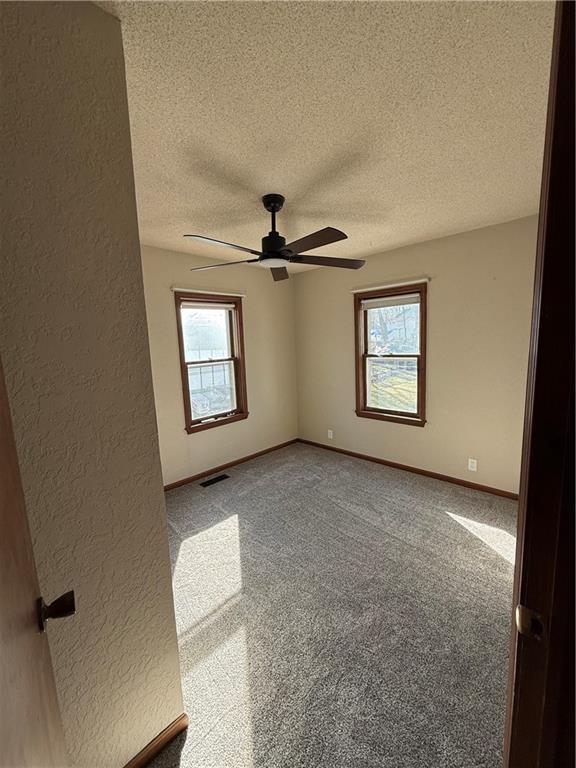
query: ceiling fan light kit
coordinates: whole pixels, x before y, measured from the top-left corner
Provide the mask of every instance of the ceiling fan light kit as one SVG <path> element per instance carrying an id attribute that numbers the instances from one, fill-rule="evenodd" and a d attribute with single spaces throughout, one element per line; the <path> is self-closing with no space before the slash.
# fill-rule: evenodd
<path id="1" fill-rule="evenodd" d="M 281 267 L 285 267 L 288 262 L 286 258 L 282 257 L 276 257 L 272 256 L 270 257 L 264 257 L 259 260 L 259 266 L 266 268 Z"/>
<path id="2" fill-rule="evenodd" d="M 276 215 L 283 207 L 286 198 L 276 192 L 262 196 L 263 207 L 271 214 L 271 230 L 267 236 L 263 237 L 260 251 L 195 234 L 187 234 L 183 237 L 203 242 L 231 248 L 252 254 L 257 258 L 211 265 L 203 267 L 192 268 L 191 272 L 242 263 L 258 263 L 262 266 L 270 269 L 275 281 L 288 279 L 289 275 L 286 266 L 291 263 L 354 269 L 358 269 L 365 265 L 365 260 L 337 258 L 325 256 L 311 256 L 301 252 L 321 247 L 347 238 L 346 233 L 331 227 L 327 227 L 286 245 L 286 239 L 276 230 Z"/>

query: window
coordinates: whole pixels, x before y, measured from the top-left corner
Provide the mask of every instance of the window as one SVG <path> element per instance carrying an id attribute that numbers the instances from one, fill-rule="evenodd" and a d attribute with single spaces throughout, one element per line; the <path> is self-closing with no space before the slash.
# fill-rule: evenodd
<path id="1" fill-rule="evenodd" d="M 242 299 L 234 296 L 210 295 L 177 292 L 175 294 L 186 431 L 190 433 L 246 418 L 248 414 L 246 394 L 242 321 Z"/>
<path id="2" fill-rule="evenodd" d="M 425 426 L 425 344 L 426 322 L 426 282 L 354 294 L 356 342 L 356 412 L 357 416 Z"/>

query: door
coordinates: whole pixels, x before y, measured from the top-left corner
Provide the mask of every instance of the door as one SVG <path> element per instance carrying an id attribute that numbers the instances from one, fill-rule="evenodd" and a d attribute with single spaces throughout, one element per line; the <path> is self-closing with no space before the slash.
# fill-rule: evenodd
<path id="1" fill-rule="evenodd" d="M 538 239 L 535 287 L 519 509 L 518 552 L 514 591 L 515 617 L 511 648 L 511 673 L 505 747 L 506 768 L 562 768 L 574 765 L 574 558 L 574 87 L 574 2 L 558 2 L 553 49 Z"/>
<path id="2" fill-rule="evenodd" d="M 4 378 L 0 363 L 0 647 L 0 768 L 62 768 L 67 762 L 51 662 L 46 634 L 39 631 L 37 612 L 37 601 L 40 595 L 32 548 Z"/>

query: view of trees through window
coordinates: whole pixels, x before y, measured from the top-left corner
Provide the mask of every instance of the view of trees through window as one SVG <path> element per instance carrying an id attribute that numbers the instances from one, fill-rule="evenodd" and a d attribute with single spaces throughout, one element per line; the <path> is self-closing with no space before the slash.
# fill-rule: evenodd
<path id="1" fill-rule="evenodd" d="M 418 299 L 406 300 L 411 303 L 398 303 L 390 302 L 385 306 L 366 309 L 367 336 L 366 381 L 366 405 L 371 408 L 410 413 L 418 413 L 418 365 L 416 357 L 403 357 L 407 355 L 420 355 L 420 307 Z"/>
<path id="2" fill-rule="evenodd" d="M 205 307 L 183 306 L 181 310 L 182 329 L 185 361 L 188 365 L 188 381 L 192 414 L 193 419 L 207 418 L 211 416 L 230 412 L 236 409 L 236 391 L 230 332 L 230 309 L 218 307 Z"/>

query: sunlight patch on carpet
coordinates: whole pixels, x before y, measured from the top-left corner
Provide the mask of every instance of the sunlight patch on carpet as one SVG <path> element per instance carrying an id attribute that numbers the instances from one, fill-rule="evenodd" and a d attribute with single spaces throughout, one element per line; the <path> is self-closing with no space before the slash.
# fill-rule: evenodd
<path id="1" fill-rule="evenodd" d="M 476 536 L 502 557 L 510 563 L 514 565 L 515 560 L 516 538 L 508 532 L 497 527 L 488 525 L 450 512 L 446 512 L 450 517 Z"/>
<path id="2" fill-rule="evenodd" d="M 242 584 L 238 522 L 238 515 L 232 515 L 224 520 L 184 540 L 179 550 L 173 578 L 175 591 L 185 603 L 186 611 L 177 612 L 178 635 L 189 632 L 194 626 L 213 617 L 228 605 L 231 600 L 241 592 Z"/>

